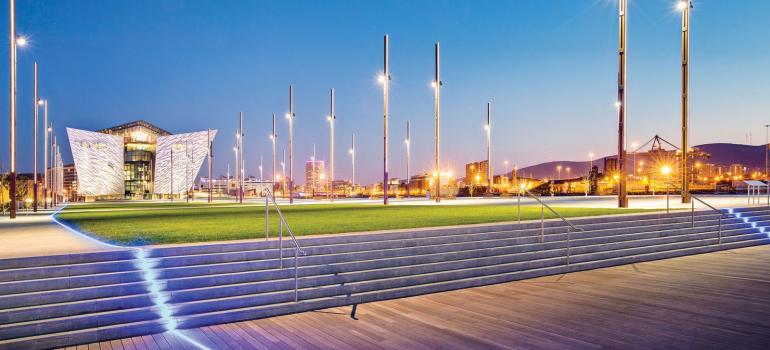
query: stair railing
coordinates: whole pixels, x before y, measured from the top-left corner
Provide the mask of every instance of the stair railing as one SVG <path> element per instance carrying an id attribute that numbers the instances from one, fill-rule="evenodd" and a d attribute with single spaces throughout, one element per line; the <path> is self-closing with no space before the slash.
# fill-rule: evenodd
<path id="1" fill-rule="evenodd" d="M 692 203 L 691 208 L 691 227 L 694 227 L 695 221 L 695 201 L 697 201 L 701 203 L 710 209 L 719 213 L 718 226 L 718 244 L 721 245 L 722 241 L 722 219 L 725 215 L 724 211 L 716 208 L 706 202 L 702 199 L 690 193 L 691 198 L 695 200 L 690 202 Z M 728 213 L 728 215 L 732 215 L 738 218 L 733 214 Z"/>
<path id="2" fill-rule="evenodd" d="M 265 188 L 265 216 L 266 240 L 269 235 L 269 204 L 272 203 L 279 217 L 279 227 L 280 225 L 279 234 L 279 268 L 283 270 L 283 245 L 282 241 L 283 231 L 284 224 L 294 246 L 294 301 L 298 303 L 298 257 L 300 253 L 303 255 L 308 255 L 300 246 L 293 232 L 287 222 L 277 202 L 274 194 L 272 190 Z"/>
<path id="3" fill-rule="evenodd" d="M 577 231 L 583 231 L 583 229 L 575 226 L 570 221 L 565 218 L 551 207 L 544 202 L 537 196 L 528 190 L 524 190 L 525 194 L 530 197 L 534 199 L 541 204 L 540 213 L 540 219 L 541 223 L 540 228 L 540 243 L 543 244 L 544 242 L 544 231 L 545 227 L 544 222 L 545 221 L 544 214 L 544 209 L 546 208 L 564 222 L 567 226 L 567 242 L 566 265 L 570 265 L 571 249 L 571 234 L 572 230 Z M 520 207 L 519 212 L 520 214 Z"/>

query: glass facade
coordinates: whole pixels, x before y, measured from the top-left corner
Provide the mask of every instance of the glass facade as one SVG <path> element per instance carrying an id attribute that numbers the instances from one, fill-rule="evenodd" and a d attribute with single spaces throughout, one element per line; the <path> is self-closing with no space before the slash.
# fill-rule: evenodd
<path id="1" fill-rule="evenodd" d="M 151 199 L 154 191 L 154 185 L 153 181 L 156 150 L 156 141 L 158 136 L 167 136 L 172 134 L 143 121 L 136 121 L 131 123 L 126 124 L 102 130 L 100 132 L 113 135 L 122 136 L 124 139 L 124 161 L 125 183 L 125 197 L 132 199 Z"/>

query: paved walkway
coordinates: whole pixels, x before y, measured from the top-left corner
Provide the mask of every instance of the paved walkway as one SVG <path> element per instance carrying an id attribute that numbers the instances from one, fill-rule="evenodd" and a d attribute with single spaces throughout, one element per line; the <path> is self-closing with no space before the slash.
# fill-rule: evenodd
<path id="1" fill-rule="evenodd" d="M 41 211 L 37 213 L 20 213 L 15 220 L 11 220 L 6 216 L 0 218 L 0 259 L 34 256 L 39 256 L 74 253 L 92 251 L 107 250 L 111 248 L 69 231 L 56 223 L 51 217 L 52 211 Z"/>
<path id="2" fill-rule="evenodd" d="M 181 331 L 182 335 L 210 349 L 580 349 L 770 349 L 770 246 L 754 247 L 539 278 L 496 285 L 360 305 L 356 320 L 349 318 L 350 308 L 346 307 Z M 192 344 L 173 332 L 92 344 L 77 349 L 125 350 L 132 349 L 196 349 Z"/>

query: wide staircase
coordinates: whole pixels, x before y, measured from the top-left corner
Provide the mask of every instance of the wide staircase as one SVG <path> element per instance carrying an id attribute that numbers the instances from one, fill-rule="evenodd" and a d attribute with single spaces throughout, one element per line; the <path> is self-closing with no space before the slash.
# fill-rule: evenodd
<path id="1" fill-rule="evenodd" d="M 96 253 L 0 260 L 0 349 L 34 349 L 58 347 L 161 332 L 390 299 L 492 284 L 543 276 L 770 243 L 770 206 L 718 211 L 713 210 L 595 217 L 565 221 L 557 219 L 522 223 L 305 238 L 296 240 L 301 252 L 288 237 L 282 241 L 283 251 L 276 240 L 256 242 L 120 250 Z"/>

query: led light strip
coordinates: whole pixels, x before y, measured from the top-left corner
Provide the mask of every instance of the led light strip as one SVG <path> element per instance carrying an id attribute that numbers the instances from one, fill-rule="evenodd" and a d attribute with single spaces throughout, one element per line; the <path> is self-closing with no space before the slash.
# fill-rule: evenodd
<path id="1" fill-rule="evenodd" d="M 118 249 L 128 249 L 133 251 L 136 262 L 135 261 L 134 266 L 142 272 L 142 277 L 148 285 L 148 291 L 151 299 L 157 310 L 165 331 L 169 332 L 181 338 L 200 349 L 209 350 L 209 348 L 191 338 L 183 333 L 177 328 L 178 324 L 173 316 L 173 311 L 169 303 L 168 293 L 162 292 L 162 286 L 159 280 L 153 264 L 148 256 L 149 250 L 142 248 L 119 246 L 99 240 L 89 235 L 79 231 L 67 225 L 56 218 L 56 214 L 63 210 L 67 204 L 50 215 L 51 219 L 57 224 L 78 236 L 100 245 Z"/>

